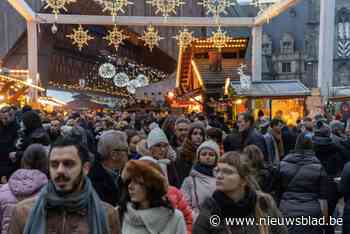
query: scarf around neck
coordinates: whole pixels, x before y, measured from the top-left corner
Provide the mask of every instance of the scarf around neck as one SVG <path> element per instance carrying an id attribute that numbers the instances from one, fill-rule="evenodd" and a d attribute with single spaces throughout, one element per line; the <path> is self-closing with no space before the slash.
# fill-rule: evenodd
<path id="1" fill-rule="evenodd" d="M 257 196 L 255 192 L 251 191 L 246 191 L 245 197 L 239 201 L 237 202 L 234 201 L 230 198 L 224 193 L 220 191 L 215 191 L 212 197 L 216 202 L 221 210 L 224 217 L 231 217 L 235 218 L 248 217 L 255 214 L 255 209 L 257 198 Z"/>
<path id="2" fill-rule="evenodd" d="M 101 205 L 101 202 L 90 181 L 87 177 L 84 177 L 84 186 L 82 191 L 75 193 L 62 196 L 56 191 L 55 186 L 52 181 L 49 181 L 47 185 L 42 189 L 32 210 L 27 223 L 25 226 L 23 234 L 47 234 L 47 210 L 52 209 L 61 209 L 68 213 L 73 213 L 87 208 L 88 214 L 88 221 L 90 234 L 103 234 L 110 233 L 109 228 L 106 209 Z"/>
<path id="3" fill-rule="evenodd" d="M 211 166 L 200 163 L 196 163 L 198 164 L 194 165 L 193 169 L 200 173 L 208 176 L 213 177 L 213 170 L 215 166 Z"/>

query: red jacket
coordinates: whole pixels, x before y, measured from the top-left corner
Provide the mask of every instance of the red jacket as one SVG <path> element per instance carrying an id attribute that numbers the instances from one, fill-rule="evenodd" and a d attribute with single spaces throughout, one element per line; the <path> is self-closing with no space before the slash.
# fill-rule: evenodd
<path id="1" fill-rule="evenodd" d="M 173 207 L 181 211 L 184 217 L 187 228 L 187 232 L 188 234 L 192 234 L 192 223 L 193 225 L 192 211 L 188 204 L 187 203 L 186 199 L 185 199 L 183 194 L 180 190 L 173 186 L 170 186 L 168 187 L 167 196 Z"/>

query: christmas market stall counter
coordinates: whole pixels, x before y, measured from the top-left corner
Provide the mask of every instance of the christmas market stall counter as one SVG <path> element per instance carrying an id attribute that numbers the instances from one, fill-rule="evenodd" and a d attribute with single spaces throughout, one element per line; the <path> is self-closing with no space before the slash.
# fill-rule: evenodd
<path id="1" fill-rule="evenodd" d="M 253 81 L 248 88 L 243 89 L 239 81 L 231 81 L 228 95 L 232 103 L 232 110 L 234 119 L 239 113 L 250 110 L 253 111 L 255 117 L 257 118 L 259 111 L 264 113 L 265 118 L 281 117 L 287 124 L 295 124 L 297 120 L 304 117 L 306 110 L 306 97 L 311 95 L 311 91 L 298 80 L 265 80 L 263 81 Z"/>

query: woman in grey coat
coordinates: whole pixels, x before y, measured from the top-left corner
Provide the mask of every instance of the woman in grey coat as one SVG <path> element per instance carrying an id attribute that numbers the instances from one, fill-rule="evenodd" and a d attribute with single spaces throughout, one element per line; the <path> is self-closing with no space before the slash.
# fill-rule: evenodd
<path id="1" fill-rule="evenodd" d="M 192 209 L 193 213 L 193 220 L 194 222 L 199 213 L 199 209 L 205 200 L 211 196 L 215 189 L 215 179 L 213 175 L 213 170 L 216 165 L 217 161 L 220 156 L 220 149 L 218 144 L 211 140 L 209 140 L 204 142 L 198 147 L 196 155 L 197 155 L 197 161 L 193 167 L 191 171 L 189 176 L 185 178 L 181 188 L 185 196 L 188 203 Z"/>

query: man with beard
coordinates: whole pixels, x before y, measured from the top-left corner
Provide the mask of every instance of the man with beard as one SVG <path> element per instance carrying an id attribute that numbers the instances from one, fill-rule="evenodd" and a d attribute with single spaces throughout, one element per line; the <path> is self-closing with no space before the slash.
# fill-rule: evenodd
<path id="1" fill-rule="evenodd" d="M 176 150 L 182 145 L 189 131 L 191 122 L 188 119 L 184 118 L 178 118 L 175 123 L 175 134 L 171 136 L 173 136 L 170 140 L 170 145 Z"/>
<path id="2" fill-rule="evenodd" d="M 0 177 L 4 177 L 8 178 L 15 169 L 15 165 L 11 161 L 9 157 L 10 153 L 16 150 L 15 147 L 15 143 L 18 136 L 17 132 L 18 132 L 19 127 L 15 120 L 15 114 L 14 110 L 9 107 L 5 107 L 0 110 L 0 168 Z"/>
<path id="3" fill-rule="evenodd" d="M 49 156 L 49 168 L 51 180 L 48 183 L 41 191 L 38 197 L 25 200 L 15 206 L 9 229 L 9 234 L 44 234 L 49 233 L 64 234 L 68 233 L 91 234 L 107 234 L 111 233 L 116 234 L 120 233 L 120 228 L 119 219 L 116 210 L 108 204 L 101 201 L 92 186 L 91 182 L 86 176 L 90 168 L 89 155 L 87 150 L 77 142 L 70 138 L 62 138 L 52 145 Z"/>

